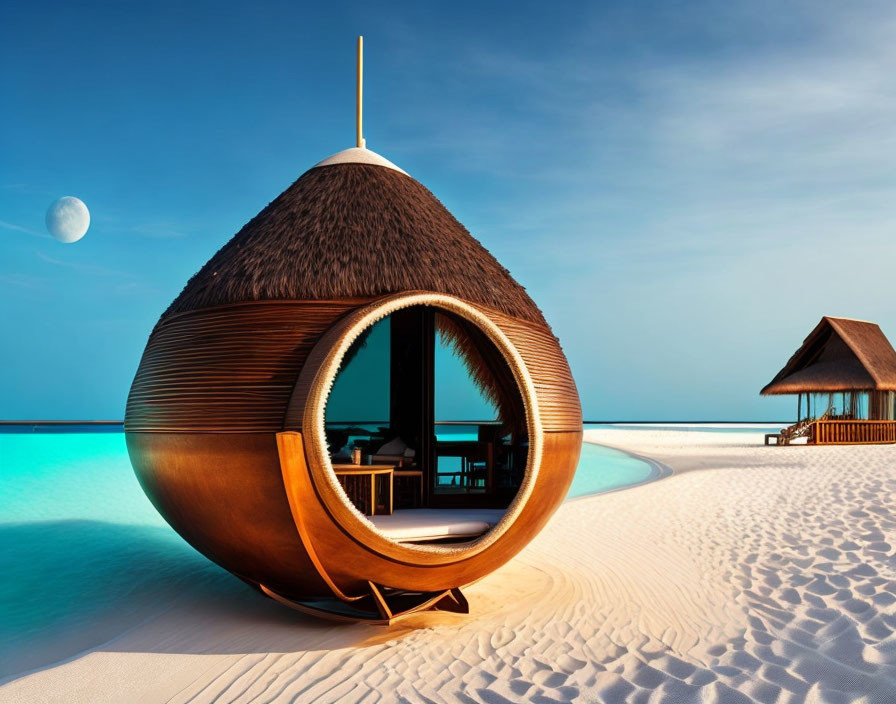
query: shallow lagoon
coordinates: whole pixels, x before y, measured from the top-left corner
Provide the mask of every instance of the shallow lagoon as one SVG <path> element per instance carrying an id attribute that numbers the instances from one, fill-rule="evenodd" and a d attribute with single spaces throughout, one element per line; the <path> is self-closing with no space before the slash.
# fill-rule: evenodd
<path id="1" fill-rule="evenodd" d="M 82 649 L 86 641 L 98 646 L 139 623 L 149 609 L 162 607 L 183 591 L 201 588 L 208 599 L 257 599 L 250 589 L 192 549 L 165 523 L 142 492 L 129 463 L 123 434 L 118 427 L 84 432 L 9 432 L 9 425 L 0 434 L 0 588 L 0 679 L 68 657 Z M 617 489 L 646 481 L 658 475 L 658 468 L 622 452 L 586 443 L 568 498 Z"/>

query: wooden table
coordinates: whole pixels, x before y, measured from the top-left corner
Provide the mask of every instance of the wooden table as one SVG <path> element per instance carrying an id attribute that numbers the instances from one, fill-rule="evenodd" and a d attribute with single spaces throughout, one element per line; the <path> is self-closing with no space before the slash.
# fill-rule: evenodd
<path id="1" fill-rule="evenodd" d="M 375 480 L 378 475 L 382 475 L 388 477 L 389 488 L 388 497 L 387 514 L 391 515 L 393 511 L 393 478 L 394 466 L 383 465 L 332 464 L 334 471 L 337 476 L 370 476 L 371 495 L 370 506 L 370 515 L 376 515 L 376 485 Z"/>

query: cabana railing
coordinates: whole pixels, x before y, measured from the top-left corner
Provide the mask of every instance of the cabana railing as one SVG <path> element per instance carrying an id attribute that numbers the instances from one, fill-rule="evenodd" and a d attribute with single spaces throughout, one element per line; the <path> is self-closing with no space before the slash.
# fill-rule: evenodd
<path id="1" fill-rule="evenodd" d="M 896 443 L 896 421 L 888 420 L 819 420 L 812 423 L 809 442 L 813 444 L 875 444 Z"/>

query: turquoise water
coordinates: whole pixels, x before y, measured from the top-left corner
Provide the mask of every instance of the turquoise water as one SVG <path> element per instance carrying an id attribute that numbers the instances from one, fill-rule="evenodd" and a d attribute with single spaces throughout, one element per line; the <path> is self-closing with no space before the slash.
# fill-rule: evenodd
<path id="1" fill-rule="evenodd" d="M 122 432 L 7 432 L 0 433 L 0 678 L 71 656 L 87 641 L 96 646 L 137 625 L 149 609 L 171 603 L 187 590 L 202 590 L 202 602 L 227 608 L 252 609 L 259 599 L 249 588 L 197 553 L 169 528 L 144 495 L 132 472 Z M 569 498 L 640 483 L 654 475 L 652 466 L 616 450 L 585 444 Z"/>
<path id="2" fill-rule="evenodd" d="M 583 442 L 579 464 L 566 499 L 609 491 L 642 483 L 659 475 L 659 468 L 619 450 Z"/>
<path id="3" fill-rule="evenodd" d="M 584 423 L 585 428 L 600 429 L 643 430 L 661 430 L 665 431 L 672 430 L 679 432 L 696 432 L 748 434 L 756 434 L 777 432 L 791 423 L 789 421 L 773 424 L 697 424 L 655 423 Z"/>
<path id="4" fill-rule="evenodd" d="M 440 426 L 436 425 L 436 438 L 438 442 L 476 442 L 479 438 L 479 427 L 476 425 L 458 425 Z"/>
<path id="5" fill-rule="evenodd" d="M 479 425 L 471 423 L 464 425 L 458 424 L 442 425 L 436 424 L 436 437 L 439 442 L 451 441 L 456 442 L 460 441 L 475 442 L 479 437 Z M 367 423 L 363 424 L 328 422 L 326 427 L 341 428 L 350 427 L 363 429 L 369 433 L 375 433 L 380 427 L 388 425 L 388 421 L 382 421 L 378 423 Z M 367 440 L 370 435 L 348 435 L 348 444 L 360 440 Z"/>
<path id="6" fill-rule="evenodd" d="M 148 607 L 169 603 L 178 591 L 202 582 L 212 596 L 243 587 L 185 543 L 160 517 L 140 489 L 129 463 L 123 433 L 94 433 L 0 433 L 0 663 L 0 678 L 73 655 L 85 640 L 97 646 L 141 622 Z"/>

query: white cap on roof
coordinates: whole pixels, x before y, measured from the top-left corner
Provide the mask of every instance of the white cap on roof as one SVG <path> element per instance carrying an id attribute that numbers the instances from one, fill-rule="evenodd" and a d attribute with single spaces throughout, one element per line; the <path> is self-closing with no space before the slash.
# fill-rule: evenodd
<path id="1" fill-rule="evenodd" d="M 395 170 L 406 175 L 407 173 L 388 160 L 376 153 L 363 147 L 354 147 L 339 152 L 315 164 L 313 168 L 338 164 L 355 163 L 368 164 L 382 166 Z"/>

